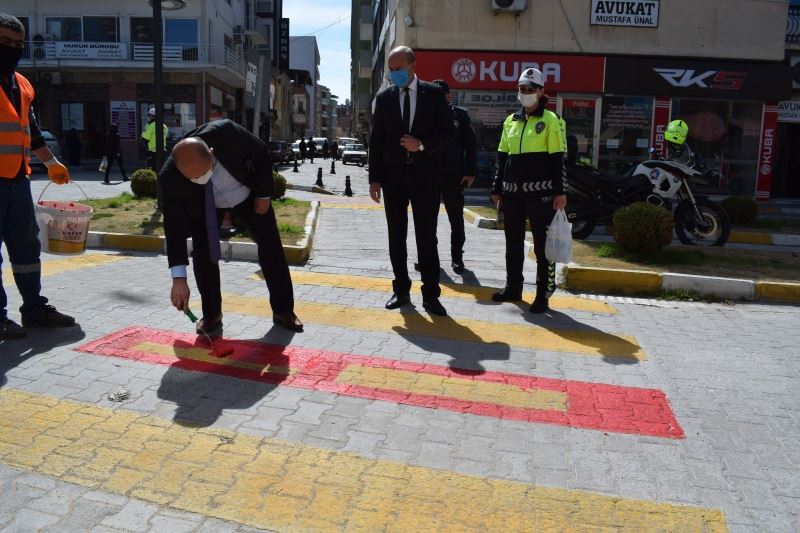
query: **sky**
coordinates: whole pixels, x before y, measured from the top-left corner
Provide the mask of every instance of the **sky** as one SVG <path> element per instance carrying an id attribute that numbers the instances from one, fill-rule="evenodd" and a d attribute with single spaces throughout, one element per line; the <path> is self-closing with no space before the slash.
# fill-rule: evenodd
<path id="1" fill-rule="evenodd" d="M 320 55 L 320 83 L 330 88 L 333 94 L 338 96 L 339 104 L 350 98 L 350 28 L 351 0 L 283 0 L 283 18 L 290 18 L 290 36 L 298 36 L 312 34 L 316 36 Z M 332 24 L 329 28 L 322 29 Z"/>

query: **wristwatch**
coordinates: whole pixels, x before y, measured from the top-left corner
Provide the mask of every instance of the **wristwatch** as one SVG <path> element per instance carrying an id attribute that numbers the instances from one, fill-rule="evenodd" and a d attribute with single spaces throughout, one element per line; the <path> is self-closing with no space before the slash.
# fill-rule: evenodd
<path id="1" fill-rule="evenodd" d="M 419 151 L 424 151 L 425 149 L 425 148 L 424 144 L 420 141 L 419 147 Z"/>

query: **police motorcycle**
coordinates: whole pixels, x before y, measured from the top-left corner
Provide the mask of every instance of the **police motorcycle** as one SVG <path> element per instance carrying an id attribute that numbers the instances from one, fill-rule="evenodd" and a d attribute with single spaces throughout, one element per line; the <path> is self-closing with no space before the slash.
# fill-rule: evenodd
<path id="1" fill-rule="evenodd" d="M 651 158 L 632 168 L 628 173 L 618 176 L 610 175 L 575 159 L 574 155 L 569 153 L 571 148 L 577 148 L 577 140 L 568 138 L 567 193 L 569 201 L 566 209 L 568 218 L 573 226 L 573 239 L 584 239 L 591 235 L 596 225 L 610 225 L 615 210 L 635 202 L 645 201 L 669 210 L 674 213 L 675 231 L 681 243 L 688 245 L 723 246 L 727 242 L 730 232 L 730 222 L 722 207 L 705 196 L 696 195 L 692 192 L 691 185 L 707 185 L 703 174 L 693 168 L 693 161 L 688 164 L 665 159 L 654 149 L 650 148 Z"/>

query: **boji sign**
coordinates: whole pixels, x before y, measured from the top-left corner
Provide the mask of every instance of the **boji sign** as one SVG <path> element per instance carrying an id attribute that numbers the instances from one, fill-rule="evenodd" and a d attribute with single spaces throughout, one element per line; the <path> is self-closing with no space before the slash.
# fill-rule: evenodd
<path id="1" fill-rule="evenodd" d="M 591 11 L 591 25 L 604 25 L 657 28 L 659 15 L 659 0 L 592 0 Z"/>
<path id="2" fill-rule="evenodd" d="M 574 91 L 579 92 L 603 92 L 604 58 L 596 56 L 547 55 L 528 53 L 503 53 L 456 51 L 422 51 L 416 51 L 416 71 L 419 77 L 424 80 L 442 79 L 447 81 L 452 89 L 488 89 L 515 90 L 520 73 L 530 67 L 538 68 L 544 75 L 545 87 L 548 92 Z"/>

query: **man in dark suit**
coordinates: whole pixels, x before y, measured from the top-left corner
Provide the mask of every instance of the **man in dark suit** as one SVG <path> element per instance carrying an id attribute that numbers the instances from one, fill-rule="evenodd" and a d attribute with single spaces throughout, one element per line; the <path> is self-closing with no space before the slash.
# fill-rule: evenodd
<path id="1" fill-rule="evenodd" d="M 176 308 L 183 311 L 188 310 L 189 294 L 186 270 L 188 259 L 186 239 L 191 236 L 193 245 L 192 257 L 196 282 L 201 296 L 203 315 L 197 326 L 198 335 L 202 330 L 211 335 L 220 335 L 222 331 L 220 276 L 218 262 L 220 258 L 219 226 L 225 212 L 231 211 L 243 220 L 258 248 L 259 261 L 269 290 L 274 323 L 294 331 L 302 331 L 303 325 L 293 311 L 294 304 L 292 283 L 271 204 L 273 189 L 272 164 L 269 151 L 262 141 L 231 120 L 220 120 L 208 123 L 192 131 L 174 147 L 159 176 L 163 199 L 164 225 L 169 263 L 173 279 L 171 301 Z"/>
<path id="2" fill-rule="evenodd" d="M 409 296 L 411 283 L 408 273 L 407 257 L 408 205 L 412 206 L 422 282 L 423 307 L 431 314 L 446 316 L 447 312 L 440 302 L 439 272 L 440 268 L 436 234 L 439 204 L 440 149 L 453 138 L 454 127 L 444 93 L 435 85 L 417 79 L 415 75 L 415 55 L 409 47 L 401 46 L 393 49 L 388 58 L 389 76 L 393 85 L 377 94 L 370 138 L 369 161 L 370 195 L 375 202 L 379 202 L 383 191 L 389 238 L 389 252 L 395 278 L 393 282 L 393 294 L 386 304 L 386 309 L 395 309 L 410 302 Z"/>

